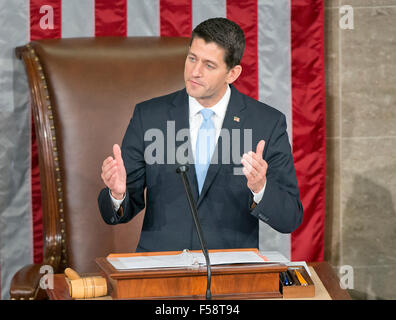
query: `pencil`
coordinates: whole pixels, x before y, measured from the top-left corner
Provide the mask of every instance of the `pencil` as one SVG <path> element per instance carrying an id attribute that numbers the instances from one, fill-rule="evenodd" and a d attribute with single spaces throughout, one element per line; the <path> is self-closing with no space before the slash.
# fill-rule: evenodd
<path id="1" fill-rule="evenodd" d="M 302 286 L 307 286 L 308 284 L 307 282 L 298 270 L 294 269 L 296 270 L 294 270 L 297 277 L 299 281 Z"/>

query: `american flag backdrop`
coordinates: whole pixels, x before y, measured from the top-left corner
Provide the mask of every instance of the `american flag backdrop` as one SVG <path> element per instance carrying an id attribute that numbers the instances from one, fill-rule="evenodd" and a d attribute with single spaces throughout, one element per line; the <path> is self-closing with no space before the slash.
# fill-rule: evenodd
<path id="1" fill-rule="evenodd" d="M 292 260 L 319 261 L 323 259 L 325 164 L 324 28 L 323 0 L 107 0 L 0 0 L 0 266 L 2 299 L 8 298 L 9 284 L 14 273 L 25 264 L 42 262 L 43 253 L 43 237 L 41 201 L 39 173 L 36 143 L 32 121 L 26 76 L 21 62 L 16 59 L 13 48 L 37 39 L 54 38 L 119 36 L 175 36 L 188 37 L 195 26 L 205 19 L 213 17 L 226 17 L 241 25 L 246 37 L 246 50 L 242 61 L 243 73 L 235 84 L 239 90 L 282 111 L 286 116 L 304 212 L 303 224 L 292 234 L 281 234 L 273 230 L 264 223 L 260 223 L 260 250 L 278 250 Z"/>

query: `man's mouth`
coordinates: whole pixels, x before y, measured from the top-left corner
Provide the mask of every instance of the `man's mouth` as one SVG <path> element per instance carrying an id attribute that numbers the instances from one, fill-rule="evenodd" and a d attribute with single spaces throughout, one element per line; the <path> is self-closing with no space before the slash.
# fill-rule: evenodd
<path id="1" fill-rule="evenodd" d="M 202 86 L 204 85 L 200 83 L 190 79 L 189 81 L 194 85 L 197 85 Z"/>

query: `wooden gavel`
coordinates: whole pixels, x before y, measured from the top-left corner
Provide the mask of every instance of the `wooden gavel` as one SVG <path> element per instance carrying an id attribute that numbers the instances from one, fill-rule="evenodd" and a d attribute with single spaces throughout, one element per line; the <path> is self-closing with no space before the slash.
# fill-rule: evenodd
<path id="1" fill-rule="evenodd" d="M 69 289 L 69 293 L 72 298 L 80 299 L 84 299 L 104 296 L 107 295 L 107 283 L 105 278 L 100 276 L 86 277 L 81 277 L 77 272 L 70 268 L 66 268 L 64 272 L 68 280 Z"/>

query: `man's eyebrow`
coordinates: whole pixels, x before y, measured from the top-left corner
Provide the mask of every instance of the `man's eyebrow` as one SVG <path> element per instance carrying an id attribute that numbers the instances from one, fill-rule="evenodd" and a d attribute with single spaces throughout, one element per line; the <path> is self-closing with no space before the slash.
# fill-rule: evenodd
<path id="1" fill-rule="evenodd" d="M 208 63 L 210 63 L 216 66 L 218 66 L 218 64 L 214 61 L 208 59 L 204 59 L 203 62 Z M 193 55 L 191 56 L 197 57 L 197 55 L 190 51 L 189 50 L 188 55 Z"/>
<path id="2" fill-rule="evenodd" d="M 216 66 L 217 66 L 219 65 L 215 62 L 211 60 L 207 60 L 209 59 L 205 60 L 204 61 L 204 62 L 212 64 Z"/>

